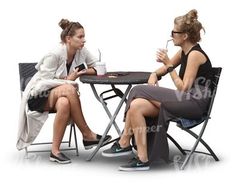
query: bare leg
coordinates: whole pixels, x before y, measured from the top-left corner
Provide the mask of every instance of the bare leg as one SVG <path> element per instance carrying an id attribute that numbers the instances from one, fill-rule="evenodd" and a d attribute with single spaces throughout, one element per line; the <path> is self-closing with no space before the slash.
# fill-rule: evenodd
<path id="1" fill-rule="evenodd" d="M 56 112 L 57 110 L 56 115 L 54 120 L 53 129 L 53 135 L 52 152 L 55 156 L 56 155 L 61 151 L 59 150 L 62 139 L 64 135 L 65 130 L 68 122 L 70 118 L 70 105 L 69 100 L 65 97 L 59 97 L 57 101 L 55 106 Z"/>
<path id="2" fill-rule="evenodd" d="M 128 147 L 130 144 L 130 140 L 133 134 L 132 127 L 131 128 L 130 114 L 129 109 L 126 115 L 125 125 L 124 130 L 120 138 L 119 143 L 122 148 Z"/>
<path id="3" fill-rule="evenodd" d="M 54 108 L 57 101 L 60 97 L 65 97 L 69 100 L 70 106 L 70 116 L 80 130 L 82 134 L 84 140 L 96 140 L 96 134 L 91 131 L 86 122 L 83 115 L 80 102 L 79 95 L 78 95 L 76 90 L 73 86 L 69 84 L 65 84 L 57 87 L 53 89 L 50 93 L 47 105 L 48 109 L 52 109 Z"/>
<path id="4" fill-rule="evenodd" d="M 126 116 L 125 125 L 124 130 L 120 138 L 119 143 L 122 148 L 128 147 L 130 145 L 130 141 L 133 134 L 132 125 L 131 127 L 130 113 L 128 109 Z M 160 103 L 156 101 L 151 101 L 153 100 L 149 101 L 154 105 L 155 105 L 157 110 L 159 111 L 158 108 L 160 107 Z"/>
<path id="5" fill-rule="evenodd" d="M 135 138 L 135 139 L 137 146 L 137 150 L 139 159 L 144 162 L 148 161 L 147 148 L 146 127 L 147 129 L 146 124 L 145 117 L 156 117 L 158 114 L 159 110 L 157 106 L 158 102 L 155 102 L 157 105 L 155 103 L 155 105 L 151 102 L 147 100 L 141 98 L 137 98 L 131 102 L 129 111 L 130 113 L 130 119 L 131 125 Z"/>

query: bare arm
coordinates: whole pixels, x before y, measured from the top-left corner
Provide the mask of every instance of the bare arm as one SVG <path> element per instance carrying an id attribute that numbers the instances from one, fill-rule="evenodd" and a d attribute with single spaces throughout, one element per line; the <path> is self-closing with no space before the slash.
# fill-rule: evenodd
<path id="1" fill-rule="evenodd" d="M 188 57 L 187 64 L 183 80 L 179 77 L 176 71 L 174 69 L 171 73 L 170 71 L 170 75 L 174 83 L 178 90 L 183 91 L 185 91 L 192 87 L 193 84 L 197 74 L 199 66 L 204 63 L 206 62 L 206 58 L 203 54 L 198 51 L 192 51 L 189 55 Z"/>
<path id="2" fill-rule="evenodd" d="M 169 59 L 166 53 L 161 56 L 161 59 L 157 53 L 157 59 L 162 60 L 162 61 L 164 65 L 153 72 L 150 76 L 148 82 L 149 85 L 154 85 L 156 84 L 158 79 L 157 76 L 163 76 L 167 74 L 167 68 L 170 66 L 177 67 L 180 61 L 181 55 L 181 51 L 179 51 L 170 59 Z"/>
<path id="3" fill-rule="evenodd" d="M 97 74 L 96 73 L 96 69 L 95 71 L 94 67 L 89 67 L 84 74 L 93 75 Z"/>

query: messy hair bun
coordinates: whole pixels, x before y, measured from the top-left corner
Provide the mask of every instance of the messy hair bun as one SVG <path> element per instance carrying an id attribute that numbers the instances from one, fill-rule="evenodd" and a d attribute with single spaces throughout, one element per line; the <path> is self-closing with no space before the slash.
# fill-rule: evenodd
<path id="1" fill-rule="evenodd" d="M 84 27 L 78 22 L 72 22 L 67 19 L 61 19 L 61 20 L 58 24 L 62 29 L 63 31 L 61 33 L 61 38 L 62 42 L 64 42 L 65 44 L 66 40 L 66 36 L 74 36 L 76 34 L 76 30 Z"/>
<path id="2" fill-rule="evenodd" d="M 197 10 L 194 9 L 190 11 L 185 15 L 184 16 L 184 17 L 186 24 L 190 24 L 195 22 L 193 21 L 197 21 L 198 17 L 198 15 Z"/>
<path id="3" fill-rule="evenodd" d="M 200 32 L 202 28 L 204 32 L 205 31 L 202 25 L 198 20 L 198 14 L 197 10 L 193 9 L 186 14 L 182 16 L 176 17 L 174 21 L 174 25 L 175 24 L 178 26 L 179 30 L 188 34 L 189 38 L 189 40 L 193 43 L 199 42 L 201 40 L 200 33 Z"/>
<path id="4" fill-rule="evenodd" d="M 61 19 L 61 20 L 58 24 L 63 30 L 67 28 L 70 24 L 70 21 L 67 19 Z"/>

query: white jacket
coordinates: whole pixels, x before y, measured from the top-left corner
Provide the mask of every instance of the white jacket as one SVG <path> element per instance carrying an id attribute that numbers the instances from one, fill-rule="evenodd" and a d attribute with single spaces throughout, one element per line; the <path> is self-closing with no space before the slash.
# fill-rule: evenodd
<path id="1" fill-rule="evenodd" d="M 66 45 L 61 45 L 55 49 L 45 56 L 43 58 L 36 66 L 36 68 L 39 71 L 35 74 L 27 85 L 25 91 L 23 92 L 22 99 L 20 107 L 20 111 L 18 128 L 17 144 L 16 144 L 18 151 L 30 145 L 35 139 L 39 133 L 43 125 L 48 117 L 48 112 L 41 113 L 36 111 L 29 111 L 27 102 L 30 95 L 37 95 L 41 92 L 63 84 L 68 83 L 72 84 L 78 87 L 78 85 L 75 81 L 65 80 L 61 80 L 67 76 L 66 66 L 67 54 Z M 69 73 L 71 73 L 76 66 L 81 64 L 85 62 L 89 68 L 95 66 L 96 58 L 92 56 L 86 48 L 84 48 L 77 52 L 72 63 Z"/>

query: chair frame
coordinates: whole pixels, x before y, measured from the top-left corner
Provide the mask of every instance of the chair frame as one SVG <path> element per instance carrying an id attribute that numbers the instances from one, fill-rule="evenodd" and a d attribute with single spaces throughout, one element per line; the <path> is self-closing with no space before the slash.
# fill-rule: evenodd
<path id="1" fill-rule="evenodd" d="M 30 80 L 37 71 L 34 66 L 38 63 L 33 62 L 31 63 L 19 63 L 19 69 L 20 83 L 21 97 L 23 92 L 24 91 L 26 86 Z M 78 148 L 77 138 L 75 125 L 74 122 L 71 122 L 70 127 L 69 138 L 67 141 L 63 141 L 60 143 L 64 144 L 68 144 L 68 148 L 61 149 L 62 151 L 75 150 L 77 156 L 79 155 Z M 40 152 L 49 152 L 52 151 L 48 149 L 36 150 L 29 150 L 27 146 L 25 149 L 26 157 L 27 159 L 29 153 Z M 52 144 L 52 142 L 39 142 L 35 143 L 31 143 L 30 147 L 31 146 L 36 146 L 41 145 Z M 71 146 L 72 138 L 72 133 L 74 136 L 74 142 L 75 146 L 73 147 Z"/>
<path id="2" fill-rule="evenodd" d="M 196 139 L 196 140 L 191 150 L 184 149 L 180 146 L 176 140 L 167 133 L 167 136 L 170 141 L 178 148 L 183 155 L 187 155 L 181 167 L 179 168 L 183 171 L 189 161 L 193 153 L 200 153 L 212 156 L 215 160 L 215 161 L 219 161 L 219 159 L 210 147 L 202 138 L 203 134 L 208 123 L 209 119 L 211 119 L 210 115 L 212 110 L 212 109 L 216 94 L 219 80 L 222 69 L 223 68 L 219 67 L 217 68 L 212 68 L 213 76 L 212 85 L 211 83 L 212 89 L 212 95 L 208 110 L 205 118 L 202 122 L 192 127 L 190 128 L 192 128 L 199 125 L 203 123 L 202 127 L 199 133 L 199 134 L 194 133 L 193 131 L 188 128 L 181 126 L 180 122 L 179 124 L 178 121 L 179 120 L 171 120 L 171 122 L 177 122 L 177 126 L 181 128 L 183 130 L 188 133 Z M 208 151 L 208 153 L 199 151 L 196 151 L 197 145 L 198 147 L 199 141 Z M 190 153 L 187 154 L 186 151 Z"/>

